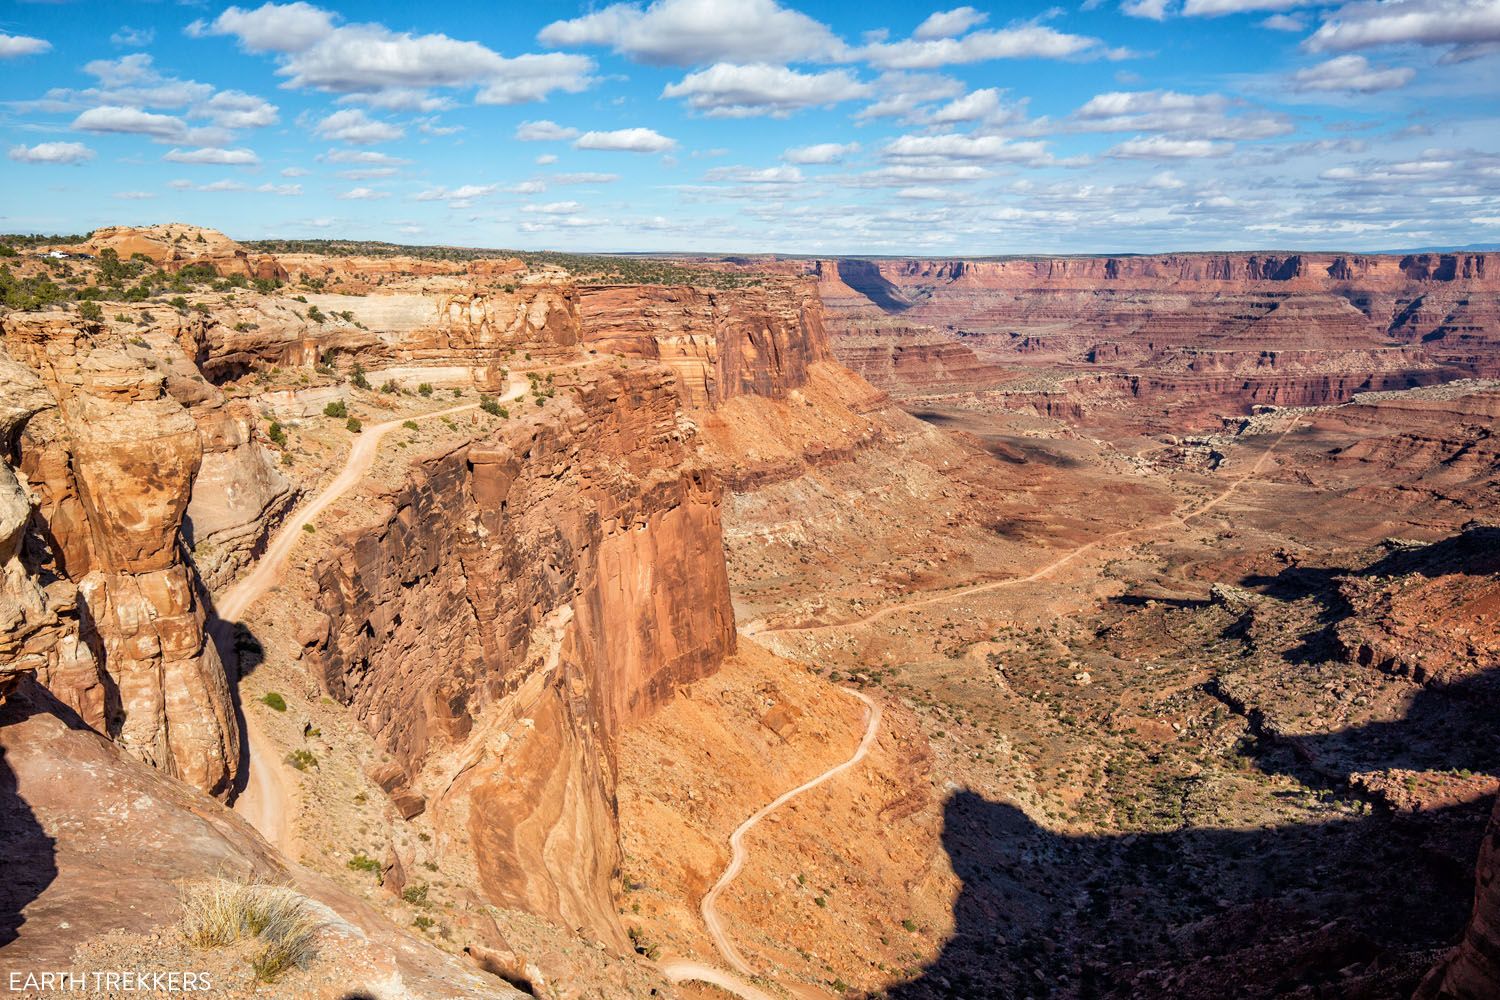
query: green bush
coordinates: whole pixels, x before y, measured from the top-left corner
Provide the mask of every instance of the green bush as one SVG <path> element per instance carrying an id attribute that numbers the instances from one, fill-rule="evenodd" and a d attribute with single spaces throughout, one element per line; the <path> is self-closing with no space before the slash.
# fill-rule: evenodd
<path id="1" fill-rule="evenodd" d="M 347 861 L 348 868 L 352 870 L 379 874 L 383 869 L 379 862 L 362 853 L 357 853 Z"/>
<path id="2" fill-rule="evenodd" d="M 503 416 L 507 415 L 504 409 L 496 398 L 488 395 L 481 395 L 480 409 L 487 413 L 497 416 Z"/>
<path id="3" fill-rule="evenodd" d="M 274 692 L 268 692 L 259 700 L 265 705 L 278 712 L 286 712 L 287 706 L 284 698 L 280 693 Z"/>
<path id="4" fill-rule="evenodd" d="M 325 416 L 336 418 L 344 417 L 348 416 L 347 406 L 344 400 L 340 399 L 328 403 L 323 410 Z"/>
<path id="5" fill-rule="evenodd" d="M 287 754 L 285 759 L 288 764 L 301 772 L 318 766 L 316 758 L 311 752 L 304 749 L 297 749 Z"/>
<path id="6" fill-rule="evenodd" d="M 327 317 L 321 311 L 316 304 L 309 306 L 306 315 L 308 319 L 316 323 L 321 324 L 325 322 Z"/>
<path id="7" fill-rule="evenodd" d="M 92 323 L 98 323 L 103 321 L 104 317 L 102 308 L 96 302 L 90 301 L 80 301 L 77 306 L 78 312 L 81 318 Z"/>
<path id="8" fill-rule="evenodd" d="M 285 447 L 287 443 L 287 436 L 284 428 L 279 422 L 272 420 L 269 426 L 268 433 L 269 438 L 278 446 Z"/>
<path id="9" fill-rule="evenodd" d="M 412 420 L 405 420 L 402 426 L 407 429 L 415 431 L 420 429 L 416 421 Z"/>
<path id="10" fill-rule="evenodd" d="M 360 433 L 362 430 L 362 423 L 357 417 L 349 416 L 345 425 L 347 430 L 353 433 Z"/>
<path id="11" fill-rule="evenodd" d="M 428 902 L 428 886 L 422 882 L 407 886 L 401 893 L 402 899 L 413 906 L 425 906 Z"/>
<path id="12" fill-rule="evenodd" d="M 400 390 L 399 386 L 393 379 L 389 379 L 381 386 L 381 392 L 388 394 L 397 394 Z"/>
<path id="13" fill-rule="evenodd" d="M 430 397 L 433 392 L 433 387 L 428 383 L 421 383 L 418 387 L 417 392 L 424 397 Z"/>
<path id="14" fill-rule="evenodd" d="M 356 388 L 368 390 L 372 387 L 366 376 L 364 369 L 359 363 L 355 363 L 351 370 L 350 381 Z"/>

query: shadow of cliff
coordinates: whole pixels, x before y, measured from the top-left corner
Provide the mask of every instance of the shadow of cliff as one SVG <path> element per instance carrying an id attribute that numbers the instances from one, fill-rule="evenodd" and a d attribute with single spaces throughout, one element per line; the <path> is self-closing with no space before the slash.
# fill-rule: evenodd
<path id="1" fill-rule="evenodd" d="M 871 995 L 903 1000 L 986 1000 L 990 998 L 1169 998 L 1173 1000 L 1408 997 L 1439 952 L 1459 939 L 1472 905 L 1474 862 L 1490 806 L 1473 786 L 1446 806 L 1395 813 L 1350 784 L 1353 774 L 1397 768 L 1500 775 L 1500 747 L 1494 720 L 1500 717 L 1499 667 L 1455 684 L 1420 689 L 1402 718 L 1292 739 L 1262 733 L 1247 762 L 1266 774 L 1296 776 L 1303 784 L 1272 793 L 1295 802 L 1299 816 L 1326 814 L 1327 820 L 1266 825 L 1264 806 L 1237 815 L 1233 779 L 1197 788 L 1217 825 L 1128 834 L 1076 835 L 1044 829 L 1014 805 L 960 790 L 945 802 L 942 842 L 962 887 L 953 909 L 954 932 L 936 959 L 913 978 Z M 1471 567 L 1492 555 L 1469 538 L 1452 539 L 1437 555 Z M 1434 552 L 1427 547 L 1393 553 L 1378 572 L 1420 572 Z"/>
<path id="2" fill-rule="evenodd" d="M 57 877 L 54 839 L 48 836 L 19 789 L 17 776 L 8 763 L 5 747 L 0 745 L 0 949 L 16 940 L 26 920 L 24 908 L 38 898 Z M 87 728 L 72 712 L 31 681 L 23 681 L 0 708 L 0 731 L 41 710 L 60 716 L 71 728 Z"/>

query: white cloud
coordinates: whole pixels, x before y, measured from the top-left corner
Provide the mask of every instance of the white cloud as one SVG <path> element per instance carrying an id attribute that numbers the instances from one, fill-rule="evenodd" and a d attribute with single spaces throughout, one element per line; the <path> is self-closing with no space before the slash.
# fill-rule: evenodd
<path id="1" fill-rule="evenodd" d="M 1107 151 L 1105 155 L 1116 158 L 1137 159 L 1161 159 L 1166 160 L 1208 158 L 1227 155 L 1233 148 L 1232 143 L 1211 141 L 1204 139 L 1180 139 L 1163 136 L 1135 137 L 1121 143 Z"/>
<path id="2" fill-rule="evenodd" d="M 663 97 L 685 99 L 689 107 L 711 117 L 747 117 L 763 115 L 784 116 L 802 108 L 830 105 L 870 95 L 873 91 L 870 85 L 860 82 L 844 69 L 817 73 L 802 73 L 783 66 L 719 63 L 706 69 L 690 74 L 677 83 L 667 85 L 662 92 Z"/>
<path id="3" fill-rule="evenodd" d="M 955 37 L 988 20 L 988 15 L 969 6 L 964 6 L 952 10 L 935 12 L 927 17 L 914 31 L 912 37 L 921 40 Z"/>
<path id="4" fill-rule="evenodd" d="M 610 173 L 594 172 L 575 172 L 573 173 L 562 173 L 551 175 L 549 179 L 559 185 L 574 185 L 607 183 L 619 180 L 619 175 Z"/>
<path id="5" fill-rule="evenodd" d="M 186 164 L 209 165 L 252 166 L 259 164 L 259 158 L 252 150 L 243 148 L 234 149 L 212 148 L 202 148 L 191 150 L 183 150 L 174 148 L 162 157 L 166 161 Z"/>
<path id="6" fill-rule="evenodd" d="M 155 30 L 151 28 L 139 29 L 127 26 L 123 26 L 109 36 L 111 43 L 119 46 L 130 47 L 141 47 L 151 44 L 155 38 Z"/>
<path id="7" fill-rule="evenodd" d="M 1299 33 L 1306 29 L 1306 23 L 1299 15 L 1273 14 L 1260 22 L 1260 26 L 1267 29 L 1291 33 Z"/>
<path id="8" fill-rule="evenodd" d="M 1124 0 L 1120 6 L 1121 12 L 1129 16 L 1160 21 L 1164 20 L 1167 14 L 1167 8 L 1170 0 Z"/>
<path id="9" fill-rule="evenodd" d="M 1336 57 L 1318 65 L 1297 71 L 1293 77 L 1293 87 L 1300 91 L 1334 91 L 1371 93 L 1403 87 L 1415 77 L 1415 70 L 1407 67 L 1382 68 L 1371 65 L 1363 55 L 1348 54 Z"/>
<path id="10" fill-rule="evenodd" d="M 985 88 L 968 93 L 935 110 L 930 117 L 931 122 L 938 124 L 951 124 L 976 121 L 984 121 L 992 125 L 1013 121 L 1022 117 L 1018 108 L 1005 106 L 1001 99 L 1002 90 L 996 88 Z"/>
<path id="11" fill-rule="evenodd" d="M 333 163 L 387 166 L 407 166 L 411 161 L 378 151 L 366 150 L 332 149 L 318 157 L 320 161 Z"/>
<path id="12" fill-rule="evenodd" d="M 507 188 L 506 190 L 511 193 L 528 195 L 544 193 L 547 189 L 546 185 L 543 181 L 533 180 L 518 183 Z"/>
<path id="13" fill-rule="evenodd" d="M 833 55 L 842 50 L 842 43 L 821 23 L 797 11 L 781 6 L 773 0 L 656 0 L 647 7 L 637 3 L 616 3 L 580 17 L 548 24 L 537 36 L 542 43 L 556 47 L 603 46 L 637 61 L 657 65 L 685 66 L 716 61 L 753 62 L 791 60 Z"/>
<path id="14" fill-rule="evenodd" d="M 337 196 L 341 200 L 377 200 L 389 197 L 391 193 L 366 187 L 357 187 L 342 193 Z"/>
<path id="15" fill-rule="evenodd" d="M 253 52 L 275 52 L 284 53 L 304 51 L 330 35 L 334 29 L 334 14 L 304 2 L 278 4 L 269 2 L 252 11 L 230 6 L 210 24 L 199 21 L 189 26 L 188 33 L 196 38 L 211 35 L 234 35 L 245 50 Z"/>
<path id="16" fill-rule="evenodd" d="M 27 36 L 0 33 L 0 59 L 8 59 L 47 52 L 52 49 L 51 43 L 43 39 Z"/>
<path id="17" fill-rule="evenodd" d="M 285 177 L 299 177 L 306 176 L 310 173 L 307 169 L 293 166 L 285 168 L 280 171 L 280 174 Z"/>
<path id="18" fill-rule="evenodd" d="M 425 93 L 428 88 L 478 86 L 477 103 L 502 105 L 543 99 L 552 91 L 579 92 L 592 84 L 593 60 L 583 56 L 549 53 L 505 57 L 478 42 L 455 39 L 446 35 L 396 32 L 380 24 L 338 24 L 338 16 L 304 2 L 288 4 L 268 3 L 250 12 L 233 6 L 210 23 L 194 22 L 190 35 L 233 35 L 247 51 L 276 54 L 279 74 L 288 78 L 287 86 L 311 88 L 350 95 L 376 106 L 433 111 L 446 107 L 446 103 Z"/>
<path id="19" fill-rule="evenodd" d="M 72 129 L 101 134 L 132 134 L 143 135 L 162 140 L 180 140 L 186 137 L 188 128 L 184 121 L 177 117 L 144 111 L 138 108 L 119 106 L 102 106 L 84 111 L 73 120 Z"/>
<path id="20" fill-rule="evenodd" d="M 475 199 L 494 193 L 497 189 L 497 185 L 474 185 L 470 184 L 451 189 L 441 186 L 430 188 L 412 196 L 415 201 L 448 201 L 451 208 L 460 208 L 468 206 Z"/>
<path id="21" fill-rule="evenodd" d="M 610 131 L 589 131 L 578 137 L 573 144 L 575 149 L 620 151 L 647 153 L 665 152 L 676 147 L 676 141 L 666 137 L 649 128 L 636 127 Z"/>
<path id="22" fill-rule="evenodd" d="M 10 148 L 8 154 L 10 159 L 18 162 L 38 164 L 78 164 L 93 159 L 95 155 L 94 151 L 82 143 L 74 142 L 44 142 L 31 147 L 19 145 Z"/>
<path id="23" fill-rule="evenodd" d="M 356 145 L 367 145 L 392 141 L 404 137 L 404 129 L 386 122 L 370 119 L 361 109 L 351 108 L 333 113 L 319 121 L 315 127 L 316 133 L 325 138 L 344 141 Z"/>
<path id="24" fill-rule="evenodd" d="M 125 191 L 123 192 L 118 192 L 112 195 L 115 199 L 129 201 L 154 199 L 156 196 L 153 192 L 139 191 Z"/>
<path id="25" fill-rule="evenodd" d="M 559 215 L 569 215 L 574 214 L 582 209 L 583 205 L 576 201 L 562 201 L 542 204 L 529 204 L 522 207 L 523 212 L 538 214 Z"/>
<path id="26" fill-rule="evenodd" d="M 545 166 L 557 163 L 559 158 L 556 154 L 543 154 L 536 157 L 534 162 L 538 165 Z"/>
<path id="27" fill-rule="evenodd" d="M 1006 28 L 975 31 L 960 38 L 916 39 L 867 45 L 857 52 L 876 67 L 894 69 L 930 69 L 942 66 L 1012 58 L 1040 58 L 1057 59 L 1112 55 L 1098 38 L 1063 33 L 1041 24 L 1024 24 Z"/>
<path id="28" fill-rule="evenodd" d="M 258 97 L 243 92 L 230 90 L 217 93 L 210 99 L 194 109 L 194 115 L 208 118 L 221 127 L 232 129 L 264 127 L 274 124 L 279 120 L 277 107 Z"/>
<path id="29" fill-rule="evenodd" d="M 705 179 L 712 181 L 729 181 L 748 184 L 798 184 L 805 180 L 799 168 L 793 166 L 754 168 L 740 166 L 727 166 L 710 169 L 705 175 Z"/>
<path id="30" fill-rule="evenodd" d="M 913 160 L 976 160 L 1006 162 L 1041 162 L 1048 159 L 1045 143 L 1037 141 L 1013 142 L 999 136 L 946 133 L 933 135 L 902 135 L 890 142 L 882 149 L 886 158 Z"/>
<path id="31" fill-rule="evenodd" d="M 878 99 L 855 115 L 856 122 L 893 116 L 912 123 L 919 119 L 918 108 L 929 103 L 956 98 L 964 94 L 966 89 L 961 81 L 941 74 L 921 73 L 887 72 L 878 77 L 874 84 Z"/>
<path id="32" fill-rule="evenodd" d="M 300 196 L 302 192 L 301 184 L 275 184 L 267 182 L 257 186 L 253 190 L 258 193 L 265 193 L 280 196 Z"/>
<path id="33" fill-rule="evenodd" d="M 563 141 L 575 138 L 580 134 L 578 129 L 559 125 L 549 120 L 523 121 L 515 130 L 514 138 L 520 141 Z"/>
<path id="34" fill-rule="evenodd" d="M 1491 0 L 1388 0 L 1382 3 L 1360 2 L 1347 4 L 1326 18 L 1323 24 L 1303 45 L 1313 52 L 1343 51 L 1387 45 L 1416 44 L 1427 46 L 1452 45 L 1446 59 L 1453 61 L 1491 52 L 1500 44 L 1500 4 Z"/>
<path id="35" fill-rule="evenodd" d="M 807 165 L 823 165 L 840 163 L 847 156 L 858 151 L 860 147 L 858 143 L 845 144 L 831 143 L 823 143 L 787 149 L 782 155 L 782 159 L 789 163 Z"/>
<path id="36" fill-rule="evenodd" d="M 1109 92 L 1095 96 L 1076 111 L 1067 124 L 1072 130 L 1087 132 L 1157 132 L 1187 138 L 1250 140 L 1267 138 L 1291 133 L 1295 128 L 1284 116 L 1258 111 L 1240 115 L 1228 114 L 1234 103 L 1221 94 L 1184 94 L 1173 90 Z"/>

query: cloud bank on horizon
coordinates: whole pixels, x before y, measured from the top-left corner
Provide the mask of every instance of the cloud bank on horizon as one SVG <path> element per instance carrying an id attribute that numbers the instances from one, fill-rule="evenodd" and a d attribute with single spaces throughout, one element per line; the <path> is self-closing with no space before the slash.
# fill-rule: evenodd
<path id="1" fill-rule="evenodd" d="M 772 0 L 644 0 L 597 4 L 317 4 L 300 1 L 249 6 L 67 3 L 12 5 L 0 23 L 6 192 L 0 231 L 80 232 L 105 224 L 181 220 L 218 227 L 237 237 L 339 237 L 523 248 L 833 253 L 1145 252 L 1172 249 L 1287 247 L 1362 249 L 1500 241 L 1500 0 L 1085 0 L 1077 6 L 968 5 Z"/>

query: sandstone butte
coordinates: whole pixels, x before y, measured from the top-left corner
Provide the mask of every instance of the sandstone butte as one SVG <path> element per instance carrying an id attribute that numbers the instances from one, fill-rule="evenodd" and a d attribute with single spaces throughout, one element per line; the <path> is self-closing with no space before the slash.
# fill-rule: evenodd
<path id="1" fill-rule="evenodd" d="M 172 225 L 98 230 L 60 259 L 6 258 L 15 274 L 97 291 L 97 313 L 71 304 L 0 315 L 0 973 L 57 968 L 205 968 L 226 996 L 633 996 L 1486 997 L 1500 995 L 1495 663 L 1500 663 L 1500 270 L 1484 255 L 1207 254 L 983 260 L 673 260 L 671 283 L 604 283 L 586 260 L 366 249 L 362 256 L 244 246 L 215 231 Z M 270 987 L 255 984 L 253 940 L 202 948 L 186 939 L 187 912 L 213 880 L 283 886 L 316 921 L 315 947 Z"/>

